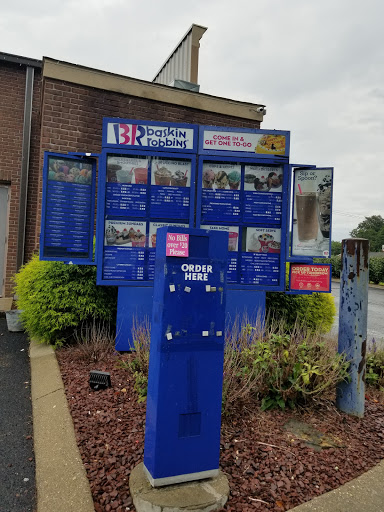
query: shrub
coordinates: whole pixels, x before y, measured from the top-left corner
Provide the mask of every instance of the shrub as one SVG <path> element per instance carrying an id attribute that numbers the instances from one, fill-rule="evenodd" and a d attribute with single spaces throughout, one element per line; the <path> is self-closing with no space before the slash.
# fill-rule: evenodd
<path id="1" fill-rule="evenodd" d="M 14 277 L 18 308 L 22 310 L 22 318 L 23 324 L 30 337 L 34 337 L 42 342 L 56 344 L 68 341 L 82 324 L 95 321 L 114 322 L 116 313 L 117 291 L 115 287 L 96 286 L 96 266 L 68 265 L 61 262 L 51 261 L 41 261 L 35 255 Z"/>
<path id="2" fill-rule="evenodd" d="M 296 324 L 303 325 L 311 331 L 328 332 L 331 328 L 333 324 L 336 312 L 333 296 L 327 293 L 314 293 L 310 295 L 288 295 L 278 292 L 266 292 L 266 310 L 269 317 L 273 322 L 276 319 L 284 319 L 285 324 L 288 331 L 292 330 Z"/>
<path id="3" fill-rule="evenodd" d="M 366 358 L 366 383 L 380 389 L 384 389 L 384 348 L 378 347 L 374 338 L 372 341 L 372 345 L 367 353 Z"/>
<path id="4" fill-rule="evenodd" d="M 384 282 L 384 257 L 372 257 L 369 261 L 369 280 L 375 284 L 379 284 L 380 282 Z"/>
<path id="5" fill-rule="evenodd" d="M 223 414 L 229 416 L 251 400 L 260 402 L 262 409 L 269 409 L 277 406 L 283 408 L 287 405 L 294 407 L 300 404 L 305 404 L 311 397 L 321 397 L 335 387 L 337 383 L 348 378 L 348 364 L 343 356 L 336 353 L 336 340 L 331 338 L 323 339 L 319 332 L 315 333 L 309 330 L 295 328 L 291 333 L 287 334 L 282 323 L 266 329 L 260 321 L 254 326 L 245 322 L 240 326 L 237 319 L 230 330 L 226 332 L 224 357 L 223 386 Z M 130 371 L 134 377 L 139 402 L 146 399 L 147 390 L 150 332 L 148 326 L 136 326 L 134 333 L 136 351 L 128 362 L 120 361 L 119 366 Z"/>
<path id="6" fill-rule="evenodd" d="M 304 404 L 311 398 L 324 396 L 328 392 L 334 389 L 337 383 L 347 379 L 349 366 L 344 356 L 337 353 L 335 339 L 322 337 L 320 333 L 305 329 L 294 328 L 289 334 L 281 323 L 264 331 L 260 326 L 242 325 L 239 334 L 232 332 L 227 335 L 224 365 L 223 410 L 225 414 L 231 414 L 231 405 L 253 397 L 261 401 L 261 406 L 263 410 L 279 407 L 283 409 L 287 406 L 293 407 Z"/>

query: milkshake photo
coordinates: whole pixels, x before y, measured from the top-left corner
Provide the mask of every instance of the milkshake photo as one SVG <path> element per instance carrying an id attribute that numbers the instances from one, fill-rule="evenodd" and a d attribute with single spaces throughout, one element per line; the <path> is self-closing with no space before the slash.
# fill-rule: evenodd
<path id="1" fill-rule="evenodd" d="M 304 170 L 296 169 L 294 172 L 294 195 L 292 229 L 292 243 L 291 256 L 297 256 L 320 257 L 328 257 L 330 253 L 330 239 L 333 173 L 333 169 L 328 168 L 326 169 L 316 169 Z"/>

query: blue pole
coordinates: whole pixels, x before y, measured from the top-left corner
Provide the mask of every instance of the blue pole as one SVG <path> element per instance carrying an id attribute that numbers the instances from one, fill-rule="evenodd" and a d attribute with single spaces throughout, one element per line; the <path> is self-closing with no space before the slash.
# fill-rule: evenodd
<path id="1" fill-rule="evenodd" d="M 367 333 L 368 288 L 369 282 L 369 241 L 365 239 L 347 239 L 342 241 L 342 268 L 340 288 L 339 328 L 338 347 L 338 353 L 345 352 L 350 363 L 350 382 L 344 382 L 338 385 L 336 403 L 340 410 L 354 416 L 363 417 L 364 413 Z"/>

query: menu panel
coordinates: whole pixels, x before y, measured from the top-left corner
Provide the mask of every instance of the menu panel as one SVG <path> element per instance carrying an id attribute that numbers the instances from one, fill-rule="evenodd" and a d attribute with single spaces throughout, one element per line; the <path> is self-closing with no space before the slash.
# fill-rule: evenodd
<path id="1" fill-rule="evenodd" d="M 156 236 L 157 229 L 162 226 L 173 225 L 187 227 L 193 214 L 191 210 L 191 195 L 194 190 L 191 186 L 194 181 L 194 167 L 191 157 L 185 158 L 184 154 L 175 157 L 164 154 L 160 157 L 156 155 L 120 154 L 109 151 L 105 154 L 104 176 L 100 177 L 99 187 L 105 187 L 104 202 L 99 220 L 99 225 L 103 224 L 104 232 L 99 233 L 98 246 L 102 252 L 102 261 L 101 270 L 98 269 L 98 282 L 105 284 L 128 284 L 134 281 L 149 281 L 154 279 Z"/>
<path id="2" fill-rule="evenodd" d="M 48 156 L 45 163 L 44 181 L 43 222 L 41 252 L 42 259 L 48 258 L 63 259 L 93 259 L 90 250 L 93 235 L 93 195 L 94 189 L 92 185 L 94 179 L 92 161 L 52 156 Z"/>
<path id="3" fill-rule="evenodd" d="M 146 222 L 136 221 L 126 221 L 115 219 L 113 220 L 106 220 L 105 225 L 104 247 L 103 270 L 103 278 L 113 280 L 144 280 L 145 260 L 146 230 Z"/>
<path id="4" fill-rule="evenodd" d="M 106 198 L 105 211 L 106 215 L 128 215 L 138 217 L 145 217 L 146 213 L 148 172 L 149 164 L 149 158 L 117 156 L 112 155 L 107 157 L 107 167 Z"/>
<path id="5" fill-rule="evenodd" d="M 240 282 L 244 284 L 275 285 L 279 284 L 281 241 L 281 229 L 276 229 L 268 227 L 248 227 L 243 229 L 243 250 L 241 257 Z"/>
<path id="6" fill-rule="evenodd" d="M 241 175 L 241 166 L 237 164 L 233 164 L 210 162 L 203 163 L 202 178 L 202 194 L 201 198 L 202 210 L 202 222 L 215 221 L 220 220 L 224 222 L 238 222 L 240 219 L 241 206 L 240 201 Z"/>
<path id="7" fill-rule="evenodd" d="M 266 286 L 266 288 L 283 286 L 281 273 L 282 263 L 285 259 L 281 252 L 281 242 L 283 222 L 284 164 L 266 164 L 214 161 L 200 159 L 199 171 L 201 175 L 201 190 L 199 219 L 201 229 L 220 229 L 229 231 L 229 254 L 227 280 L 232 283 Z"/>
<path id="8" fill-rule="evenodd" d="M 283 166 L 246 165 L 244 173 L 244 206 L 242 219 L 246 223 L 253 223 L 251 222 L 281 224 L 282 206 Z"/>
<path id="9" fill-rule="evenodd" d="M 178 219 L 188 219 L 189 215 L 190 201 L 191 167 L 191 160 L 154 158 L 152 161 L 151 172 L 150 212 L 151 218 L 162 218 L 166 217 Z"/>

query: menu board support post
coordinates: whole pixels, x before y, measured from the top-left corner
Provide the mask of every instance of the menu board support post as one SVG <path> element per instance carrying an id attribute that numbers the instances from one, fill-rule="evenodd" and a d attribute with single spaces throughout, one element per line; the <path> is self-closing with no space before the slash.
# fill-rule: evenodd
<path id="1" fill-rule="evenodd" d="M 118 288 L 117 310 L 116 323 L 116 341 L 115 346 L 116 350 L 121 352 L 126 351 L 135 351 L 135 346 L 134 341 L 137 328 L 144 329 L 148 327 L 148 335 L 150 335 L 149 327 L 152 314 L 153 294 L 153 286 L 136 286 L 134 287 L 120 286 Z"/>

